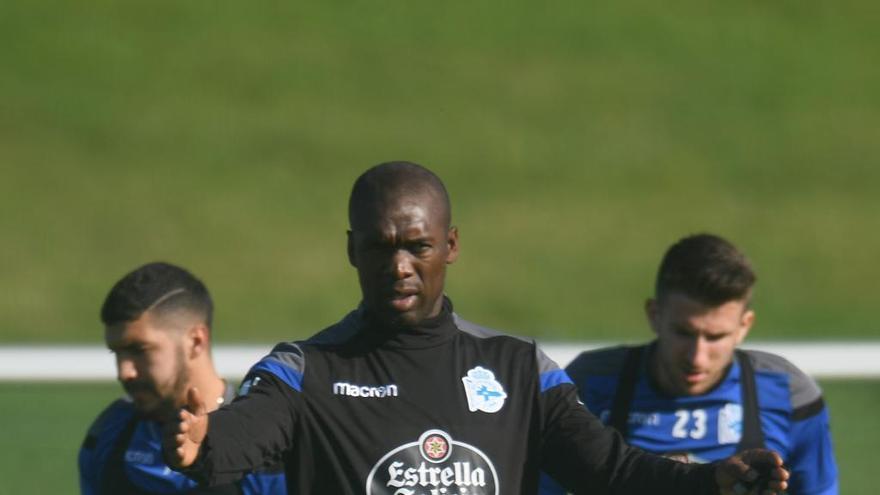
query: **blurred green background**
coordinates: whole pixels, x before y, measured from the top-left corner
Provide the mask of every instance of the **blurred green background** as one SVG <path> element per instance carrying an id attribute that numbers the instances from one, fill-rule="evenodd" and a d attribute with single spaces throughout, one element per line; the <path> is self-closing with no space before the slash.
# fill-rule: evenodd
<path id="1" fill-rule="evenodd" d="M 346 199 L 353 180 L 368 166 L 391 159 L 409 159 L 432 167 L 449 184 L 464 254 L 452 269 L 448 290 L 462 315 L 480 323 L 546 339 L 639 339 L 647 336 L 641 309 L 663 249 L 684 234 L 707 230 L 727 236 L 751 255 L 759 273 L 757 338 L 880 338 L 876 319 L 880 204 L 880 8 L 865 0 L 742 2 L 736 4 L 556 1 L 539 5 L 520 2 L 262 2 L 254 6 L 231 2 L 8 0 L 0 3 L 0 267 L 0 331 L 4 342 L 101 342 L 97 310 L 112 282 L 142 262 L 162 259 L 186 265 L 205 280 L 216 299 L 219 342 L 269 342 L 304 337 L 332 322 L 358 302 L 357 278 L 345 260 Z"/>

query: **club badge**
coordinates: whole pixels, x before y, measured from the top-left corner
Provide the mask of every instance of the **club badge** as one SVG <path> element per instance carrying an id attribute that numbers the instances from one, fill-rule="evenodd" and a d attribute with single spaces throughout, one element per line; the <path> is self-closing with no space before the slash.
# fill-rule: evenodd
<path id="1" fill-rule="evenodd" d="M 468 371 L 469 372 L 462 379 L 467 397 L 468 407 L 471 412 L 480 411 L 488 413 L 494 413 L 500 410 L 503 406 L 507 396 L 501 384 L 496 380 L 493 372 L 484 368 L 478 366 Z"/>
<path id="2" fill-rule="evenodd" d="M 718 412 L 718 442 L 721 444 L 734 444 L 739 442 L 742 436 L 743 416 L 743 410 L 741 405 L 733 403 L 728 403 Z"/>

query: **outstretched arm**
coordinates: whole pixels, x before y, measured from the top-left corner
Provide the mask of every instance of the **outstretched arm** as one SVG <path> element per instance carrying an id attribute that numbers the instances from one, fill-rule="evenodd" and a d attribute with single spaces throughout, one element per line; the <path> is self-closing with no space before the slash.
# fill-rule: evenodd
<path id="1" fill-rule="evenodd" d="M 650 454 L 627 445 L 616 431 L 603 425 L 578 402 L 572 385 L 562 383 L 541 395 L 546 422 L 542 468 L 571 491 L 575 493 L 608 494 L 669 494 L 688 493 L 712 495 L 764 495 L 778 493 L 787 487 L 788 473 L 783 469 L 781 460 L 777 454 L 764 450 L 749 451 L 709 465 L 685 464 Z"/>

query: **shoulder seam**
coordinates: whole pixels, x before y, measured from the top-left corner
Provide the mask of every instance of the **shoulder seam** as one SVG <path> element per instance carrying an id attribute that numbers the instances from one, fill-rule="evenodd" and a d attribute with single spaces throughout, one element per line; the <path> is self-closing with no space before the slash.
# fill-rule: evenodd
<path id="1" fill-rule="evenodd" d="M 804 420 L 819 414 L 825 407 L 824 399 L 820 396 L 819 398 L 809 403 L 797 408 L 792 411 L 792 419 L 796 421 Z"/>

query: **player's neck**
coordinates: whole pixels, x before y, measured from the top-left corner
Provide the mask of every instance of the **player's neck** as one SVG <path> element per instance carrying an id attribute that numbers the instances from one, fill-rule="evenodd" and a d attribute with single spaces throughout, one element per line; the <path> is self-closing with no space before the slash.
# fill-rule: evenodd
<path id="1" fill-rule="evenodd" d="M 191 371 L 190 387 L 197 387 L 205 401 L 208 413 L 215 410 L 223 404 L 227 384 L 217 373 L 212 363 L 209 362 Z"/>

